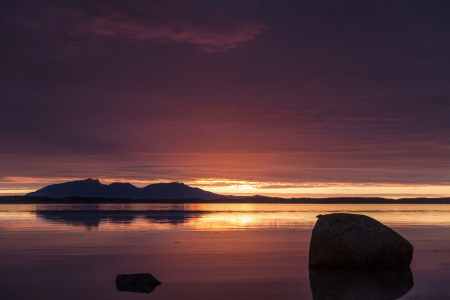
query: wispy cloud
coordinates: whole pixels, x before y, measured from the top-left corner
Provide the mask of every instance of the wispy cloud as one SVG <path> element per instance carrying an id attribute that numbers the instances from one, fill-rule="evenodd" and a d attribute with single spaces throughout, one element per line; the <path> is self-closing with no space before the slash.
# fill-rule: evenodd
<path id="1" fill-rule="evenodd" d="M 27 15 L 15 16 L 10 16 L 5 20 L 9 23 L 33 30 L 44 31 L 56 36 L 61 41 L 72 46 L 83 41 L 98 43 L 107 38 L 117 38 L 138 41 L 149 41 L 161 43 L 184 43 L 198 46 L 205 53 L 224 52 L 237 48 L 240 44 L 254 40 L 270 27 L 261 22 L 228 18 L 211 13 L 202 15 L 202 18 L 193 18 L 188 11 L 182 12 L 176 9 L 159 5 L 150 10 L 140 11 L 138 17 L 122 12 L 111 6 L 98 5 L 96 14 L 88 14 L 72 9 L 48 7 L 42 13 L 48 16 L 45 20 L 35 20 Z"/>
<path id="2" fill-rule="evenodd" d="M 150 40 L 162 42 L 174 42 L 192 44 L 200 46 L 203 51 L 208 52 L 216 52 L 227 51 L 235 48 L 241 43 L 253 40 L 265 30 L 269 28 L 261 22 L 253 22 L 234 19 L 222 20 L 221 28 L 188 22 L 179 17 L 165 20 L 166 22 L 158 24 L 153 22 L 132 19 L 125 14 L 119 12 L 113 8 L 108 6 L 101 6 L 101 16 L 87 18 L 78 23 L 70 33 L 73 36 L 119 37 L 124 37 L 136 40 Z"/>

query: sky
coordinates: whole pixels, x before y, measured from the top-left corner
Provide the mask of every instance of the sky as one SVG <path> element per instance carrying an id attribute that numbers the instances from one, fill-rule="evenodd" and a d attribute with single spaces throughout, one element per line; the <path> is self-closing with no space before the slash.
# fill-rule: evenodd
<path id="1" fill-rule="evenodd" d="M 198 0 L 126 1 L 7 0 L 0 3 L 0 195 L 23 194 L 53 183 L 97 177 L 103 184 L 118 181 L 144 186 L 151 183 L 177 181 L 222 194 L 272 195 L 289 197 L 340 196 L 432 197 L 450 196 L 450 1 L 383 0 L 353 1 Z"/>

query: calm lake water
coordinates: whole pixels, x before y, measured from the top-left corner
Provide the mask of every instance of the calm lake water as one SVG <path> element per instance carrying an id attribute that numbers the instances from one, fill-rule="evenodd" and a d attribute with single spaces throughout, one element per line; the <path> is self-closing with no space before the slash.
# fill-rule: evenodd
<path id="1" fill-rule="evenodd" d="M 327 291 L 331 299 L 355 299 L 355 295 L 361 295 L 366 299 L 450 299 L 450 205 L 342 205 L 274 204 L 196 204 L 174 205 L 136 204 L 56 205 L 0 205 L 0 299 L 166 299 L 235 299 L 313 299 L 310 277 L 314 286 Z M 318 274 L 310 274 L 307 267 L 310 236 L 318 215 L 335 212 L 361 213 L 370 216 L 391 227 L 411 242 L 415 248 L 413 261 L 411 267 L 414 285 L 410 290 L 412 278 L 399 274 L 368 275 L 364 274 Z M 163 283 L 148 294 L 116 291 L 115 283 L 116 274 L 150 273 Z M 314 299 L 321 299 L 315 290 Z"/>

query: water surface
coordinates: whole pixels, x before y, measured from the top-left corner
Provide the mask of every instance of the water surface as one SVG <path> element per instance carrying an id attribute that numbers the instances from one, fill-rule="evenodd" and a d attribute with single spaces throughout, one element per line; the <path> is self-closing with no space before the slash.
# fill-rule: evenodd
<path id="1" fill-rule="evenodd" d="M 307 262 L 310 237 L 317 215 L 335 212 L 361 213 L 372 217 L 391 227 L 410 241 L 416 247 L 411 268 L 415 286 L 401 298 L 450 299 L 450 287 L 447 280 L 450 269 L 450 205 L 366 205 L 262 204 L 128 204 L 72 205 L 50 204 L 46 205 L 0 205 L 0 295 L 5 299 L 238 299 L 313 299 Z M 380 276 L 353 274 L 347 275 L 312 274 L 313 281 L 331 278 L 353 278 L 365 278 L 348 288 L 367 290 L 366 299 L 375 299 L 385 283 L 376 278 L 397 278 L 389 281 L 399 287 L 407 281 L 406 276 L 393 274 Z M 116 274 L 143 273 L 149 272 L 163 283 L 148 294 L 117 291 L 114 282 Z M 343 287 L 346 283 L 338 282 L 337 286 Z M 327 289 L 337 289 L 329 283 Z"/>

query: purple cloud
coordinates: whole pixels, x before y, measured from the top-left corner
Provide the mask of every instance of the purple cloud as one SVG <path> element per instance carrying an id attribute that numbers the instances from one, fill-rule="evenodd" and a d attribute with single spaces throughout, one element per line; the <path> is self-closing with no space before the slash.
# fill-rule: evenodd
<path id="1" fill-rule="evenodd" d="M 124 13 L 109 5 L 96 5 L 96 13 L 85 13 L 75 9 L 55 7 L 47 7 L 40 12 L 46 18 L 37 20 L 32 16 L 26 15 L 16 16 L 12 15 L 5 18 L 5 22 L 33 30 L 44 31 L 57 37 L 60 41 L 70 46 L 84 41 L 99 42 L 103 39 L 112 38 L 128 39 L 138 41 L 150 41 L 160 43 L 184 43 L 198 46 L 205 53 L 224 52 L 237 48 L 240 44 L 254 40 L 270 27 L 259 21 L 250 21 L 221 16 L 211 11 L 204 12 L 200 18 L 192 17 L 191 10 L 184 11 L 159 4 L 145 9 L 136 8 L 134 12 L 140 16 L 134 17 L 129 13 Z"/>

